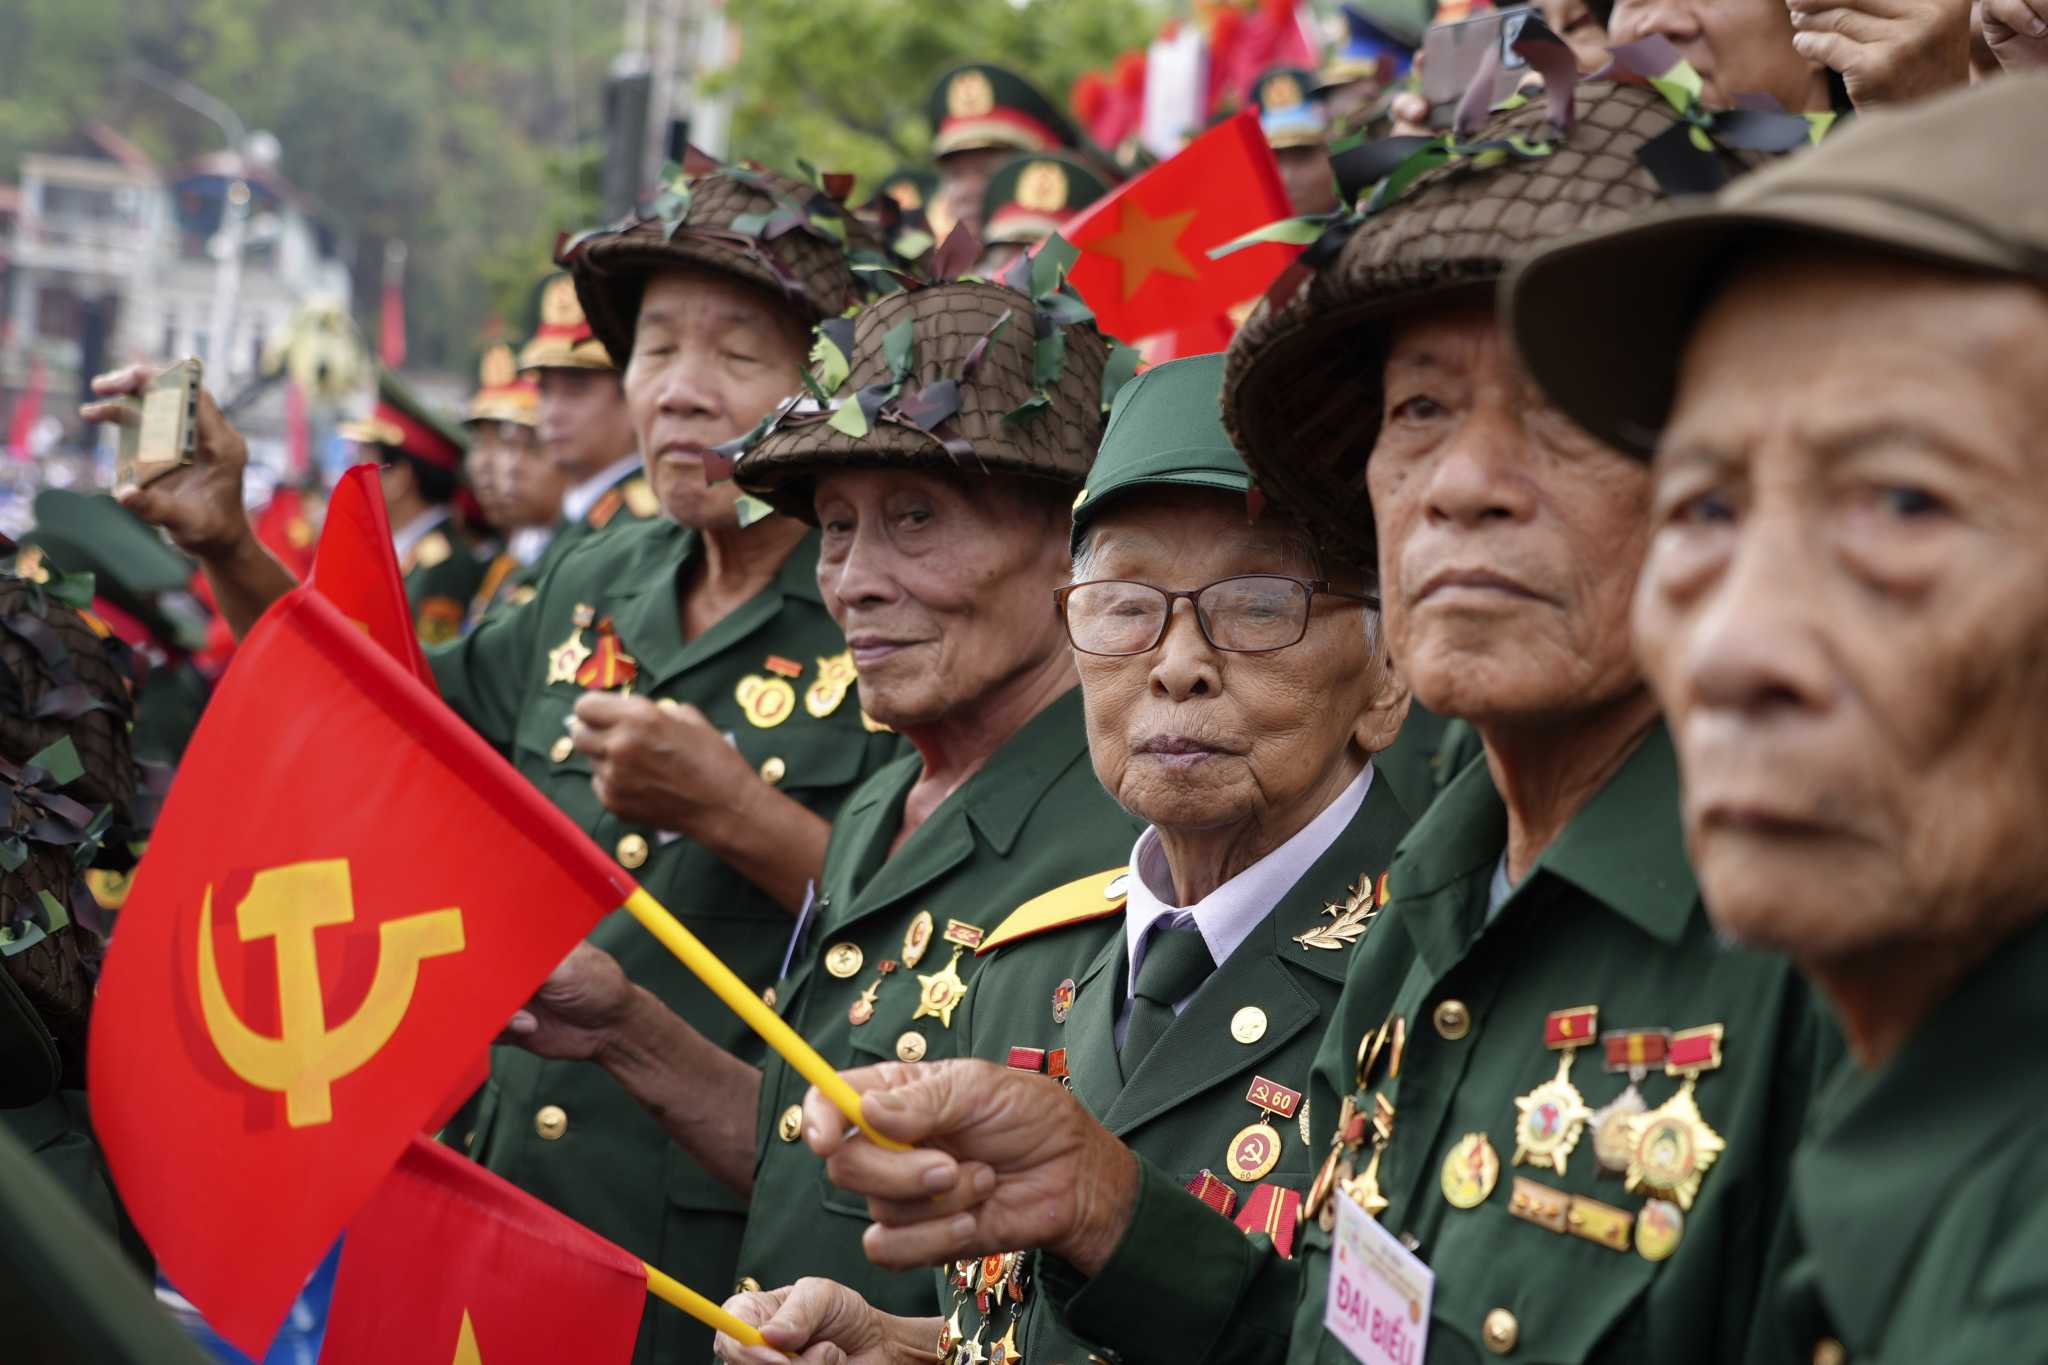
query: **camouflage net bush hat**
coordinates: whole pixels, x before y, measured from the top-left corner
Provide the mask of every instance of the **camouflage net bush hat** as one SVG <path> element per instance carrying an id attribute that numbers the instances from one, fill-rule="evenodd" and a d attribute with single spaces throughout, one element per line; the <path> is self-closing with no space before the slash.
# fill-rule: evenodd
<path id="1" fill-rule="evenodd" d="M 1395 138 L 1354 148 L 1333 159 L 1347 207 L 1327 216 L 1275 225 L 1247 238 L 1307 243 L 1229 348 L 1223 396 L 1224 420 L 1262 491 L 1303 520 L 1334 553 L 1371 571 L 1377 547 L 1363 471 L 1380 426 L 1380 364 L 1394 318 L 1422 304 L 1490 299 L 1509 261 L 1529 249 L 1596 224 L 1613 222 L 1671 196 L 1711 191 L 1771 153 L 1806 143 L 1822 125 L 1801 116 L 1750 111 L 1709 112 L 1700 105 L 1698 77 L 1661 38 L 1615 49 L 1614 81 L 1578 83 L 1568 49 L 1539 22 L 1530 21 L 1514 45 L 1550 85 L 1535 100 L 1517 96 L 1492 109 L 1469 97 L 1451 132 L 1435 138 Z M 1490 89 L 1488 72 L 1474 90 Z"/>
<path id="2" fill-rule="evenodd" d="M 694 152 L 681 173 L 635 215 L 614 228 L 585 232 L 563 244 L 557 262 L 570 270 L 588 324 L 621 369 L 627 364 L 642 293 L 649 273 L 663 268 L 693 266 L 729 275 L 782 300 L 807 326 L 844 312 L 871 292 L 867 272 L 894 264 L 843 202 L 853 185 L 852 176 L 823 175 L 812 184 L 755 166 L 725 166 Z"/>
<path id="3" fill-rule="evenodd" d="M 927 468 L 1025 476 L 1076 489 L 1085 481 L 1103 430 L 1103 411 L 1136 369 L 1136 354 L 1098 331 L 1091 313 L 1064 281 L 1074 250 L 1056 235 L 1033 257 L 1020 258 L 997 280 L 968 279 L 914 286 L 876 301 L 852 318 L 830 319 L 819 327 L 805 394 L 784 405 L 742 443 L 735 475 L 741 487 L 787 513 L 812 520 L 811 486 L 820 472 L 849 467 Z"/>

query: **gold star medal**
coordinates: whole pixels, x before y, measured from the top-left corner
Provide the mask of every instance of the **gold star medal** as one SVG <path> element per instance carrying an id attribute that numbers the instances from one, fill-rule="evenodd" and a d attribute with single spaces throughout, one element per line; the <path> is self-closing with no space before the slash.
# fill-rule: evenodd
<path id="1" fill-rule="evenodd" d="M 857 679 L 857 673 L 849 650 L 835 656 L 819 656 L 816 660 L 819 674 L 804 694 L 805 711 L 813 718 L 822 719 L 836 711 Z"/>
<path id="2" fill-rule="evenodd" d="M 930 1017 L 939 1019 L 942 1027 L 950 1028 L 952 1015 L 966 994 L 969 985 L 957 974 L 957 964 L 964 950 L 962 946 L 955 946 L 952 956 L 944 968 L 932 974 L 919 974 L 918 979 L 921 984 L 920 999 L 911 1020 Z"/>
<path id="3" fill-rule="evenodd" d="M 1701 1073 L 1721 1067 L 1724 1026 L 1715 1024 L 1676 1032 L 1670 1036 L 1665 1063 L 1667 1074 L 1683 1079 L 1679 1089 L 1666 1103 L 1629 1121 L 1632 1149 L 1626 1173 L 1626 1190 L 1674 1202 L 1681 1211 L 1690 1211 L 1704 1175 L 1727 1144 L 1703 1119 L 1694 1098 L 1696 1082 Z"/>
<path id="4" fill-rule="evenodd" d="M 940 1365 L 951 1365 L 956 1358 L 960 1340 L 960 1331 L 958 1319 L 960 1305 L 956 1304 L 950 1316 L 942 1323 L 937 1345 L 937 1354 Z"/>
<path id="5" fill-rule="evenodd" d="M 549 663 L 546 684 L 574 683 L 579 670 L 591 656 L 592 650 L 582 642 L 582 632 L 594 622 L 594 609 L 588 603 L 577 603 L 572 612 L 572 631 L 565 641 L 548 652 Z"/>
<path id="6" fill-rule="evenodd" d="M 1549 1012 L 1545 1021 L 1545 1045 L 1561 1052 L 1557 1075 L 1514 1101 L 1518 1113 L 1513 1164 L 1527 1164 L 1565 1174 L 1567 1158 L 1575 1148 L 1592 1113 L 1577 1088 L 1569 1081 L 1569 1072 L 1578 1048 L 1593 1040 L 1597 1024 L 1597 1006 L 1585 1006 Z"/>
<path id="7" fill-rule="evenodd" d="M 1602 1034 L 1605 1072 L 1626 1074 L 1630 1080 L 1623 1093 L 1594 1113 L 1591 1119 L 1595 1157 L 1602 1172 L 1615 1175 L 1626 1173 L 1631 1149 L 1629 1122 L 1648 1107 L 1638 1088 L 1651 1066 L 1661 1065 L 1665 1058 L 1668 1039 L 1667 1030 L 1616 1030 Z"/>
<path id="8" fill-rule="evenodd" d="M 1015 1340 L 1016 1320 L 1013 1316 L 1002 1339 L 992 1349 L 989 1356 L 989 1365 L 1023 1365 L 1023 1356 Z"/>
<path id="9" fill-rule="evenodd" d="M 1272 1117 L 1290 1118 L 1301 1102 L 1301 1093 L 1260 1076 L 1255 1076 L 1245 1099 L 1260 1111 L 1260 1117 L 1239 1131 L 1232 1139 L 1226 1153 L 1226 1169 L 1241 1182 L 1255 1182 L 1271 1172 L 1279 1160 L 1283 1138 L 1271 1122 Z"/>
<path id="10" fill-rule="evenodd" d="M 1395 1108 L 1381 1093 L 1375 1093 L 1373 1097 L 1374 1112 L 1371 1120 L 1372 1148 L 1366 1167 L 1356 1175 L 1342 1182 L 1341 1187 L 1344 1193 L 1375 1220 L 1390 1204 L 1380 1187 L 1377 1176 L 1381 1156 L 1391 1137 Z"/>
<path id="11" fill-rule="evenodd" d="M 1303 1217 L 1317 1219 L 1321 1224 L 1323 1215 L 1332 1211 L 1331 1196 L 1336 1187 L 1351 1176 L 1345 1154 L 1360 1147 L 1365 1139 L 1366 1119 L 1352 1096 L 1344 1096 L 1328 1154 L 1304 1201 Z"/>

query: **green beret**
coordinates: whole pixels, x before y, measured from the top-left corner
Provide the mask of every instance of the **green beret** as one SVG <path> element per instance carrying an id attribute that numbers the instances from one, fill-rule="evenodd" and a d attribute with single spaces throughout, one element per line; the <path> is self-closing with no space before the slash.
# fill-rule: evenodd
<path id="1" fill-rule="evenodd" d="M 1075 549 L 1104 504 L 1130 492 L 1153 487 L 1187 487 L 1211 489 L 1242 498 L 1251 490 L 1251 476 L 1221 423 L 1220 402 L 1224 357 L 1220 353 L 1177 359 L 1146 370 L 1119 392 L 1086 486 L 1074 502 L 1071 544 Z"/>

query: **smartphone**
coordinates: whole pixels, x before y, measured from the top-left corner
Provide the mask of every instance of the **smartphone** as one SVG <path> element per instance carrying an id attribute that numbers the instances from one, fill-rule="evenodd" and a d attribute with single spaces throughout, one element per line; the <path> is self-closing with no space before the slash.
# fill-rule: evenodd
<path id="1" fill-rule="evenodd" d="M 1457 107 L 1480 70 L 1489 50 L 1498 52 L 1500 61 L 1489 103 L 1495 103 L 1513 93 L 1523 77 L 1526 62 L 1511 49 L 1534 6 L 1524 5 L 1501 9 L 1461 21 L 1434 26 L 1425 34 L 1421 90 L 1431 106 L 1430 126 L 1447 128 Z"/>
<path id="2" fill-rule="evenodd" d="M 203 364 L 197 357 L 189 357 L 169 367 L 151 381 L 141 397 L 127 400 L 140 415 L 139 425 L 123 424 L 115 476 L 116 487 L 140 486 L 176 468 L 193 463 L 196 454 L 198 398 L 202 380 Z"/>

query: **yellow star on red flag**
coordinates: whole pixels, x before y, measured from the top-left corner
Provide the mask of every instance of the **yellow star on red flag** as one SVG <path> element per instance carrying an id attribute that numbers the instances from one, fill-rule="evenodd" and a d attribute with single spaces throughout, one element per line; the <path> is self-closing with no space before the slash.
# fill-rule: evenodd
<path id="1" fill-rule="evenodd" d="M 1122 206 L 1122 216 L 1117 230 L 1089 243 L 1089 249 L 1120 262 L 1122 298 L 1129 300 L 1153 273 L 1163 273 L 1186 279 L 1198 279 L 1199 271 L 1179 250 L 1177 240 L 1198 215 L 1198 210 L 1190 209 L 1154 218 L 1139 204 L 1128 199 Z"/>

